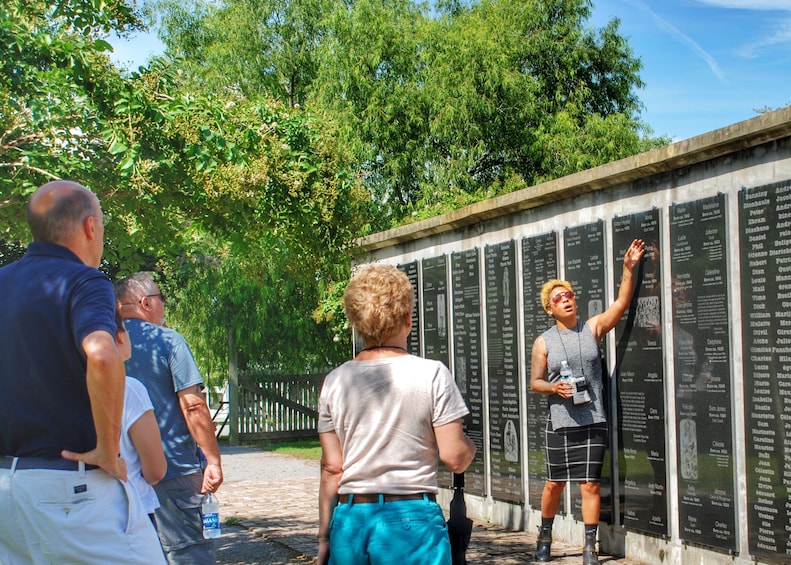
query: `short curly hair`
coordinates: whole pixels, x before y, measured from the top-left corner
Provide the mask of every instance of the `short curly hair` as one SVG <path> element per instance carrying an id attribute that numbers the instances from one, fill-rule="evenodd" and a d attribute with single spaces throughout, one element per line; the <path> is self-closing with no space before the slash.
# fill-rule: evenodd
<path id="1" fill-rule="evenodd" d="M 542 287 L 540 295 L 542 304 L 545 310 L 549 307 L 550 299 L 550 294 L 556 287 L 562 287 L 573 293 L 572 285 L 568 281 L 557 279 L 551 279 L 545 283 Z"/>
<path id="2" fill-rule="evenodd" d="M 346 287 L 343 297 L 346 314 L 349 321 L 367 345 L 380 345 L 400 332 L 411 317 L 415 301 L 413 287 L 406 274 L 394 266 L 382 263 L 371 263 L 358 268 Z"/>

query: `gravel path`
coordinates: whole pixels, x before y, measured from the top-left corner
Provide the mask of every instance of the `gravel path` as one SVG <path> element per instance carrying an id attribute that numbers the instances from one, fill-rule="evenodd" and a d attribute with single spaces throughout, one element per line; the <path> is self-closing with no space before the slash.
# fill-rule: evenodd
<path id="1" fill-rule="evenodd" d="M 222 446 L 224 482 L 218 493 L 223 531 L 222 535 L 215 543 L 217 565 L 284 565 L 314 563 L 315 535 L 318 525 L 317 499 L 318 495 L 319 463 L 252 448 Z M 306 514 L 309 520 L 301 522 L 298 517 Z M 295 497 L 300 503 L 298 510 L 293 504 Z M 228 518 L 232 520 L 233 526 L 225 525 Z M 301 534 L 303 539 L 293 540 Z"/>
<path id="2" fill-rule="evenodd" d="M 318 493 L 320 470 L 318 462 L 265 451 L 257 448 L 221 446 L 225 481 L 218 493 L 223 534 L 215 543 L 217 565 L 302 565 L 315 563 L 317 544 L 315 537 L 318 529 Z M 514 531 L 504 527 L 474 519 L 473 533 L 467 556 L 469 564 L 492 565 L 530 565 L 535 549 L 535 531 Z M 578 565 L 581 560 L 581 547 L 566 545 L 556 541 L 553 545 L 553 565 Z M 640 565 L 633 560 L 600 555 L 600 563 L 611 565 Z"/>

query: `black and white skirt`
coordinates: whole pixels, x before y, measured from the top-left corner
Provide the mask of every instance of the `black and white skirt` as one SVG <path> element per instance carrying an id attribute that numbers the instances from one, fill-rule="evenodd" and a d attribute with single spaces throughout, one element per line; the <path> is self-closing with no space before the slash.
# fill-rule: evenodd
<path id="1" fill-rule="evenodd" d="M 552 430 L 552 423 L 548 421 L 545 432 L 545 450 L 547 462 L 547 479 L 551 481 L 563 482 L 567 481 L 590 482 L 600 482 L 605 451 L 608 443 L 608 428 L 606 423 L 595 424 L 578 428 L 566 428 L 558 430 Z"/>

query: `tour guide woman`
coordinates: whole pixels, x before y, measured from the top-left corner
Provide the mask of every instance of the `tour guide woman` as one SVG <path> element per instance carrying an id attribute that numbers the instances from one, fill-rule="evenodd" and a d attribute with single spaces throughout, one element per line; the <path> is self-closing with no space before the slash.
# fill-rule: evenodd
<path id="1" fill-rule="evenodd" d="M 392 266 L 376 263 L 359 268 L 343 293 L 347 317 L 365 343 L 356 358 L 335 369 L 325 379 L 320 396 L 318 429 L 322 452 L 319 499 L 318 564 L 359 565 L 377 564 L 420 565 L 451 565 L 450 545 L 443 513 L 436 501 L 438 457 L 454 473 L 463 473 L 474 457 L 475 445 L 463 432 L 461 418 L 469 412 L 448 368 L 441 363 L 407 354 L 406 346 L 412 323 L 413 289 L 405 273 Z"/>
<path id="2" fill-rule="evenodd" d="M 547 313 L 555 319 L 556 324 L 536 339 L 532 351 L 531 374 L 531 390 L 548 395 L 548 415 L 545 444 L 548 476 L 542 493 L 541 508 L 542 521 L 537 542 L 536 561 L 549 562 L 553 520 L 559 507 L 562 493 L 567 481 L 579 481 L 582 500 L 582 515 L 585 526 L 585 539 L 583 551 L 583 564 L 588 565 L 599 563 L 595 548 L 600 510 L 600 479 L 607 439 L 607 424 L 603 394 L 602 370 L 599 344 L 605 334 L 615 326 L 629 306 L 633 292 L 633 271 L 645 252 L 645 243 L 636 238 L 625 253 L 621 283 L 617 298 L 608 309 L 582 323 L 577 319 L 577 304 L 570 282 L 555 279 L 548 281 L 541 289 L 541 302 Z M 574 386 L 570 381 L 560 380 L 560 367 L 563 360 L 568 362 L 574 378 L 585 377 L 591 401 L 576 404 L 573 398 Z"/>

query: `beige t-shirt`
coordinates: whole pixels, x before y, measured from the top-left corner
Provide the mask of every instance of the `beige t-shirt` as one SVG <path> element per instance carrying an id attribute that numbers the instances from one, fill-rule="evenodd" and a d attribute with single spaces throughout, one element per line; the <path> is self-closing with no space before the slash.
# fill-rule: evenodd
<path id="1" fill-rule="evenodd" d="M 339 438 L 343 455 L 343 472 L 339 488 L 339 494 L 383 493 L 394 494 L 412 494 L 426 492 L 437 493 L 438 449 L 433 429 L 463 417 L 470 412 L 448 368 L 440 362 L 409 355 L 366 361 L 349 361 L 331 372 L 324 381 L 319 404 L 318 432 L 335 431 Z"/>

